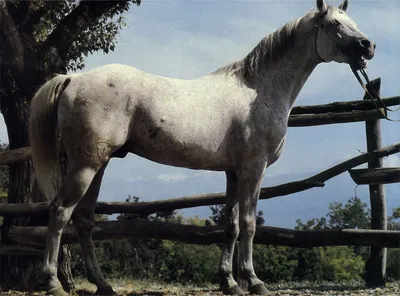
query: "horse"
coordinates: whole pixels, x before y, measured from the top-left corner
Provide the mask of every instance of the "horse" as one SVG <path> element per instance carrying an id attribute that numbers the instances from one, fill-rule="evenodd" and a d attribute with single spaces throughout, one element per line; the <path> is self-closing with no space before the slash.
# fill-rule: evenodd
<path id="1" fill-rule="evenodd" d="M 63 289 L 57 277 L 57 261 L 62 231 L 71 218 L 77 230 L 90 281 L 96 285 L 98 295 L 109 295 L 115 293 L 104 277 L 97 261 L 92 241 L 92 232 L 94 224 L 94 209 L 105 168 L 112 157 L 123 157 L 130 152 L 164 165 L 226 172 L 226 212 L 227 220 L 224 233 L 224 242 L 219 268 L 220 288 L 224 294 L 245 294 L 234 279 L 232 273 L 232 260 L 235 243 L 240 233 L 239 269 L 241 277 L 247 280 L 250 294 L 267 294 L 267 288 L 254 271 L 252 253 L 255 230 L 255 214 L 262 180 L 266 169 L 279 158 L 286 136 L 289 114 L 297 96 L 309 76 L 318 64 L 332 61 L 349 64 L 353 69 L 363 69 L 374 55 L 375 43 L 359 30 L 356 24 L 347 14 L 348 1 L 344 0 L 338 7 L 327 5 L 324 0 L 316 0 L 316 7 L 264 38 L 244 58 L 197 79 L 185 80 L 156 76 L 126 65 L 107 65 L 82 73 L 55 76 L 40 88 L 31 101 L 29 125 L 30 142 L 35 173 L 41 191 L 50 201 L 49 219 L 42 271 L 48 294 L 58 296 L 69 295 Z M 60 166 L 60 153 L 66 154 L 68 162 L 67 173 L 62 177 Z"/>

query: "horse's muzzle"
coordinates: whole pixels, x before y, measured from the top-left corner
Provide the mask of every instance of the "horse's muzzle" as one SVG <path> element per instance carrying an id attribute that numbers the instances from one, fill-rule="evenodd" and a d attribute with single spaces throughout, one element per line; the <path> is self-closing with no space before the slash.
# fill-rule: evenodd
<path id="1" fill-rule="evenodd" d="M 376 45 L 376 44 L 368 39 L 361 39 L 352 44 L 347 50 L 348 50 L 349 63 L 352 67 L 353 68 L 358 70 L 362 68 L 366 68 L 368 64 L 366 60 L 371 60 L 374 56 Z"/>
<path id="2" fill-rule="evenodd" d="M 358 45 L 362 54 L 363 57 L 368 60 L 372 59 L 374 56 L 376 45 L 377 44 L 368 39 L 363 39 L 358 41 Z"/>

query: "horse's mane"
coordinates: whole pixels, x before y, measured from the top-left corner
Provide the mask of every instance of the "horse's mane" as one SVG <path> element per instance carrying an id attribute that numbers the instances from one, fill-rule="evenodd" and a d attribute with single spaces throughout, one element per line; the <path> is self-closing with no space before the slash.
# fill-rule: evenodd
<path id="1" fill-rule="evenodd" d="M 234 75 L 246 82 L 251 81 L 254 76 L 260 71 L 266 68 L 270 63 L 283 55 L 288 49 L 293 48 L 295 38 L 294 37 L 294 32 L 298 28 L 300 21 L 304 18 L 299 18 L 290 23 L 288 23 L 273 33 L 272 33 L 261 40 L 258 44 L 245 58 L 218 69 L 211 74 L 219 74 Z"/>

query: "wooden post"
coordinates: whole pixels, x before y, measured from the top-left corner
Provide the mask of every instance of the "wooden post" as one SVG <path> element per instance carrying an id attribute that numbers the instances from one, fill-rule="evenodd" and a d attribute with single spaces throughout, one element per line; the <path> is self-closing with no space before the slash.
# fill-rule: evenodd
<path id="1" fill-rule="evenodd" d="M 386 248 L 378 247 L 371 247 L 370 252 L 370 256 L 366 263 L 365 270 L 365 279 L 367 287 L 377 287 L 385 285 L 387 250 Z M 371 229 L 386 230 L 387 228 L 387 214 L 385 194 L 383 184 L 371 184 L 369 187 L 371 207 Z M 369 121 L 366 121 L 366 133 L 367 151 L 370 152 L 381 148 L 381 126 L 379 120 L 373 120 Z M 368 92 L 373 93 L 374 92 L 373 87 L 379 95 L 380 93 L 380 78 L 371 81 L 367 86 Z M 382 167 L 382 161 L 379 157 L 368 161 L 368 168 L 373 169 Z M 363 100 L 370 100 L 366 93 Z"/>

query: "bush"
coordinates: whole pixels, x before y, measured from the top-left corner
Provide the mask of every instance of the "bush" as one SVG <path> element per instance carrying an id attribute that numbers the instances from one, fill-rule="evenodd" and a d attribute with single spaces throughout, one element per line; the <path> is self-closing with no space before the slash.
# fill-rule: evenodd
<path id="1" fill-rule="evenodd" d="M 387 276 L 388 280 L 392 281 L 396 280 L 400 280 L 400 249 L 388 249 L 387 264 Z"/>
<path id="2" fill-rule="evenodd" d="M 297 263 L 294 269 L 292 278 L 296 281 L 318 281 L 324 279 L 324 275 L 322 269 L 320 258 L 321 255 L 318 248 L 291 248 L 291 256 L 292 260 L 296 260 Z"/>
<path id="3" fill-rule="evenodd" d="M 290 281 L 292 277 L 297 261 L 290 256 L 291 248 L 279 246 L 274 246 L 254 245 L 253 255 L 254 259 L 254 266 L 256 274 L 262 279 L 269 282 Z"/>
<path id="4" fill-rule="evenodd" d="M 345 246 L 341 246 L 337 247 L 333 247 L 319 248 L 321 254 L 320 258 L 325 280 L 337 282 L 343 281 L 354 280 L 362 279 L 364 271 L 364 262 L 362 256 L 356 256 L 352 248 Z"/>
<path id="5" fill-rule="evenodd" d="M 206 246 L 193 245 L 169 241 L 165 241 L 163 245 L 165 252 L 163 257 L 160 271 L 162 279 L 169 282 L 172 281 L 174 282 L 198 284 L 215 283 L 218 281 L 218 263 L 220 259 L 220 250 L 216 245 Z"/>

